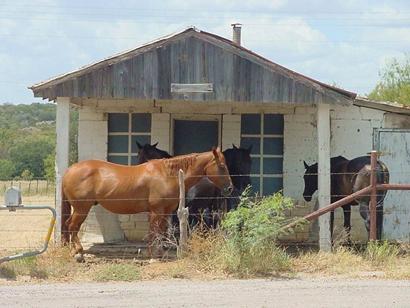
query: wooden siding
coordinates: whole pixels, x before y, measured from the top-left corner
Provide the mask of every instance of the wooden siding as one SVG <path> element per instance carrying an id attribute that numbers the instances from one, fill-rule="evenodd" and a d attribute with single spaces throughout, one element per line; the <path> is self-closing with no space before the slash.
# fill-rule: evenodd
<path id="1" fill-rule="evenodd" d="M 351 98 L 300 75 L 296 73 L 292 74 L 286 69 L 255 55 L 247 52 L 224 41 L 192 31 L 176 37 L 160 44 L 136 53 L 117 62 L 113 61 L 97 65 L 33 87 L 34 96 L 52 99 L 59 97 L 127 98 L 136 99 L 177 100 L 235 102 L 260 102 L 313 104 L 323 102 L 349 104 Z M 171 93 L 171 83 L 189 84 L 202 83 L 212 83 L 214 91 L 209 93 Z"/>

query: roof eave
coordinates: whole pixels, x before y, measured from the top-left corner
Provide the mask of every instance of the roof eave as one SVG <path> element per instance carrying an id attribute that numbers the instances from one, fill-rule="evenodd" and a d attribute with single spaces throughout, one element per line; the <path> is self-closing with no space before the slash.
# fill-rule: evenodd
<path id="1" fill-rule="evenodd" d="M 354 105 L 361 107 L 364 107 L 383 111 L 395 113 L 399 114 L 410 115 L 410 106 L 408 106 L 398 103 L 394 102 L 376 101 L 363 97 L 357 97 L 354 101 Z"/>

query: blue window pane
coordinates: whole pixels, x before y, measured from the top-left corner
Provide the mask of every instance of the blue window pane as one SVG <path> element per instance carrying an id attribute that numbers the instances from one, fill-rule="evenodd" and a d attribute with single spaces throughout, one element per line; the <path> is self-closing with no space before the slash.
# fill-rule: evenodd
<path id="1" fill-rule="evenodd" d="M 146 135 L 141 135 L 143 136 L 132 136 L 131 138 L 132 146 L 131 144 L 132 150 L 131 148 L 132 153 L 138 153 L 138 149 L 136 143 L 137 140 L 141 145 L 150 144 L 151 140 L 151 137 Z"/>
<path id="2" fill-rule="evenodd" d="M 260 114 L 243 114 L 241 117 L 241 134 L 260 134 L 261 132 L 261 118 Z"/>
<path id="3" fill-rule="evenodd" d="M 151 114 L 147 113 L 133 113 L 132 116 L 132 132 L 150 132 L 151 130 Z"/>
<path id="4" fill-rule="evenodd" d="M 251 177 L 251 181 L 252 191 L 253 195 L 255 193 L 260 193 L 260 178 L 258 177 Z"/>
<path id="5" fill-rule="evenodd" d="M 138 163 L 138 156 L 131 156 L 131 165 L 137 165 Z"/>
<path id="6" fill-rule="evenodd" d="M 129 122 L 128 124 L 129 119 L 129 115 L 126 113 L 112 113 L 108 114 L 108 132 L 128 132 L 129 130 Z"/>
<path id="7" fill-rule="evenodd" d="M 251 160 L 251 174 L 260 174 L 260 158 L 254 157 L 252 157 Z"/>
<path id="8" fill-rule="evenodd" d="M 264 134 L 278 134 L 282 135 L 283 133 L 284 128 L 283 115 L 279 114 L 265 114 L 264 117 Z"/>
<path id="9" fill-rule="evenodd" d="M 108 136 L 108 152 L 111 153 L 128 153 L 128 136 Z"/>
<path id="10" fill-rule="evenodd" d="M 264 158 L 263 161 L 263 173 L 266 174 L 282 174 L 283 172 L 283 158 Z"/>
<path id="11" fill-rule="evenodd" d="M 283 179 L 281 178 L 269 178 L 265 177 L 264 179 L 263 177 L 263 194 L 264 196 L 271 195 L 283 189 Z"/>
<path id="12" fill-rule="evenodd" d="M 125 165 L 128 165 L 128 157 L 126 156 L 108 156 L 108 161 L 113 163 Z"/>
<path id="13" fill-rule="evenodd" d="M 241 139 L 241 143 L 240 147 L 243 148 L 249 148 L 251 145 L 252 147 L 251 154 L 260 154 L 260 138 L 258 137 L 242 137 Z"/>
<path id="14" fill-rule="evenodd" d="M 265 137 L 263 141 L 264 150 L 264 154 L 281 155 L 283 155 L 283 138 L 267 138 Z"/>

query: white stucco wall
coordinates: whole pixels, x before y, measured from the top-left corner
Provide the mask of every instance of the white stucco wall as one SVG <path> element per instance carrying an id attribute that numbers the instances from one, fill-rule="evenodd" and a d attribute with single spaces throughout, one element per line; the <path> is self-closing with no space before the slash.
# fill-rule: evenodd
<path id="1" fill-rule="evenodd" d="M 241 123 L 241 115 L 235 114 L 234 115 L 230 114 L 224 114 L 222 120 L 222 150 L 225 150 L 229 148 L 232 148 L 232 144 L 233 144 L 238 147 L 240 146 Z"/>
<path id="2" fill-rule="evenodd" d="M 284 195 L 293 198 L 297 204 L 290 214 L 294 216 L 302 216 L 314 210 L 315 204 L 315 198 L 309 203 L 305 202 L 302 197 L 304 186 L 303 178 L 304 170 L 303 159 L 309 164 L 317 162 L 318 152 L 317 148 L 316 111 L 315 106 L 299 107 L 276 107 L 267 104 L 255 106 L 245 106 L 235 105 L 231 108 L 219 107 L 215 104 L 206 111 L 210 114 L 222 114 L 222 149 L 230 148 L 233 143 L 239 146 L 240 142 L 240 127 L 241 113 L 263 112 L 284 114 L 284 173 L 283 177 L 284 189 Z M 200 104 L 199 111 L 189 104 L 182 108 L 177 108 L 176 104 L 167 104 L 162 113 L 147 104 L 138 109 L 134 103 L 132 110 L 127 108 L 125 102 L 121 106 L 121 111 L 117 110 L 113 105 L 105 109 L 99 106 L 95 106 L 89 109 L 85 108 L 80 109 L 79 134 L 79 156 L 80 160 L 92 158 L 106 159 L 107 145 L 107 123 L 103 112 L 153 112 L 152 116 L 151 143 L 159 142 L 158 147 L 169 152 L 171 145 L 171 119 L 173 113 L 196 114 L 203 112 L 205 107 Z M 342 155 L 350 159 L 359 156 L 366 155 L 372 148 L 374 128 L 410 128 L 410 117 L 393 114 L 367 108 L 352 106 L 348 107 L 331 106 L 331 156 Z M 148 228 L 147 213 L 136 215 L 119 215 L 121 229 L 125 231 L 126 237 L 132 240 L 138 240 L 144 237 Z M 352 223 L 352 234 L 353 240 L 367 240 L 367 234 L 357 208 L 353 206 Z M 283 239 L 299 241 L 313 241 L 317 239 L 315 223 L 293 235 L 285 237 Z M 87 221 L 86 232 L 93 230 L 93 234 L 98 234 L 98 224 L 95 219 L 91 216 Z M 336 228 L 341 229 L 343 213 L 340 208 L 336 212 Z M 115 227 L 109 226 L 110 232 L 115 233 Z"/>
<path id="3" fill-rule="evenodd" d="M 97 159 L 106 160 L 107 152 L 107 121 L 103 112 L 99 112 L 92 108 L 84 108 L 79 109 L 78 144 L 78 151 L 79 161 L 91 159 Z M 118 215 L 111 213 L 98 205 L 93 207 L 82 226 L 80 235 L 83 243 L 113 242 L 124 240 L 124 233 L 121 229 L 119 224 Z"/>
<path id="4" fill-rule="evenodd" d="M 119 219 L 121 228 L 124 232 L 127 240 L 132 241 L 139 241 L 144 240 L 147 234 L 149 227 L 149 220 L 148 213 L 138 213 L 140 214 L 124 215 L 119 215 Z M 170 113 L 152 113 L 151 124 L 151 144 L 158 142 L 157 148 L 169 152 L 170 150 Z"/>

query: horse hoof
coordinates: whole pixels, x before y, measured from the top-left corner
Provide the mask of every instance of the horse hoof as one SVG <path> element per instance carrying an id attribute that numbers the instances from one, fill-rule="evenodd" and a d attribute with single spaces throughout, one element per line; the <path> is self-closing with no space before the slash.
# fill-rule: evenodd
<path id="1" fill-rule="evenodd" d="M 85 260 L 83 254 L 79 253 L 78 253 L 74 255 L 74 259 L 79 263 L 83 263 Z"/>

